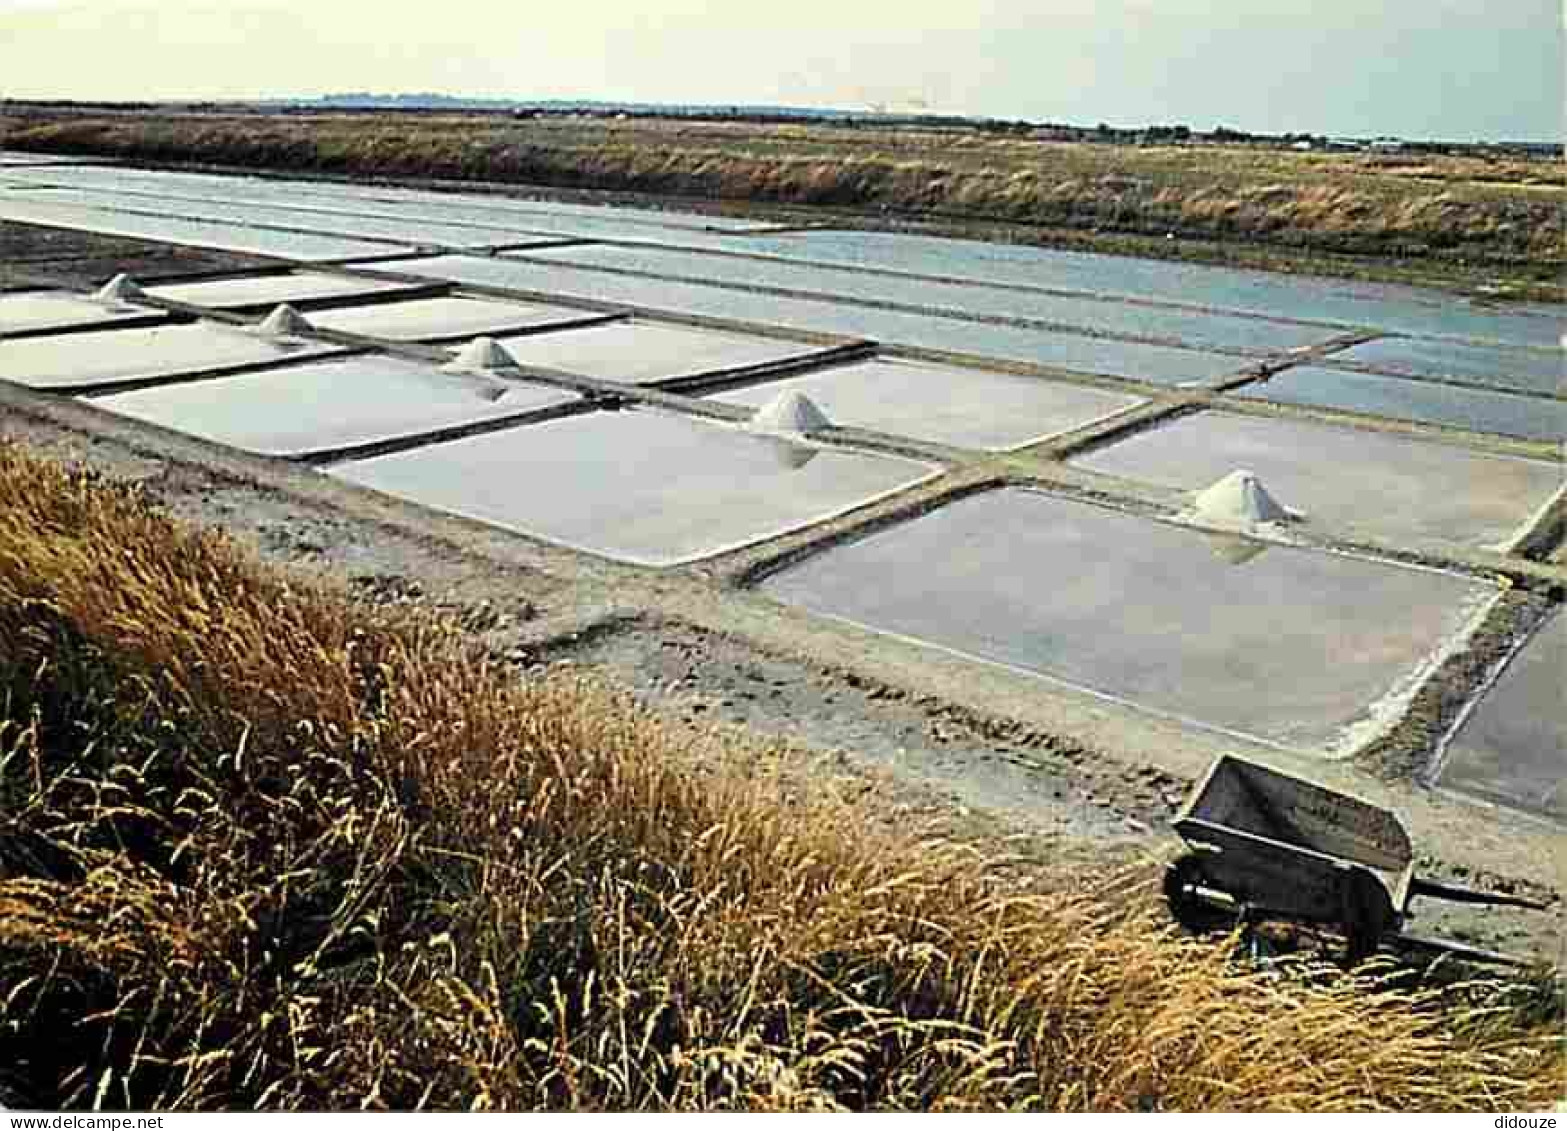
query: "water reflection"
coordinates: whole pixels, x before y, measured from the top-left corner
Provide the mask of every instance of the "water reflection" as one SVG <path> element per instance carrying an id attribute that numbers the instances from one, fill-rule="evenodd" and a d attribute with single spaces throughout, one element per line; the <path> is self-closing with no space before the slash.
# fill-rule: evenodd
<path id="1" fill-rule="evenodd" d="M 1249 563 L 1264 553 L 1269 547 L 1267 543 L 1234 535 L 1205 533 L 1203 537 L 1215 557 L 1232 565 L 1239 566 Z"/>
<path id="2" fill-rule="evenodd" d="M 776 436 L 756 435 L 753 439 L 768 451 L 782 470 L 789 471 L 802 469 L 821 454 L 822 449 Z"/>

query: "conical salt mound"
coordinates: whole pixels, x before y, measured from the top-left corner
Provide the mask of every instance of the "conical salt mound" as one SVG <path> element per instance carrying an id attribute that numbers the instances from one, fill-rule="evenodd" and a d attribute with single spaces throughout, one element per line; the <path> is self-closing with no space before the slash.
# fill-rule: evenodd
<path id="1" fill-rule="evenodd" d="M 489 370 L 518 367 L 515 358 L 503 347 L 491 337 L 482 336 L 474 339 L 461 348 L 444 368 L 454 371 Z"/>
<path id="2" fill-rule="evenodd" d="M 1269 548 L 1268 543 L 1230 534 L 1207 534 L 1203 535 L 1215 557 L 1231 565 L 1238 566 L 1244 565 L 1261 555 Z"/>
<path id="3" fill-rule="evenodd" d="M 794 442 L 780 436 L 760 435 L 754 437 L 755 442 L 765 445 L 779 467 L 786 471 L 801 470 L 821 454 L 821 449 L 810 445 Z"/>
<path id="4" fill-rule="evenodd" d="M 1215 521 L 1246 524 L 1274 523 L 1287 521 L 1294 517 L 1268 491 L 1257 476 L 1247 470 L 1237 470 L 1218 481 L 1197 495 L 1194 507 L 1198 515 Z"/>
<path id="5" fill-rule="evenodd" d="M 830 426 L 830 420 L 815 403 L 802 393 L 791 391 L 781 394 L 755 412 L 751 422 L 752 427 L 761 431 L 785 434 L 804 434 Z"/>
<path id="6" fill-rule="evenodd" d="M 310 322 L 290 305 L 281 303 L 270 312 L 257 328 L 260 333 L 276 337 L 295 336 L 312 332 L 313 328 Z"/>
<path id="7" fill-rule="evenodd" d="M 121 303 L 132 302 L 145 297 L 145 292 L 129 275 L 122 273 L 116 275 L 93 295 L 95 301 L 102 303 Z"/>

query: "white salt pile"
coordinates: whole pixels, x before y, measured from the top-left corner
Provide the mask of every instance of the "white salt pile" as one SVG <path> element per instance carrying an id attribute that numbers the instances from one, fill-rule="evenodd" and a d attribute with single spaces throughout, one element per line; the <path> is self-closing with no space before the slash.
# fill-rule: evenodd
<path id="1" fill-rule="evenodd" d="M 1196 517 L 1216 524 L 1245 526 L 1293 521 L 1301 517 L 1300 513 L 1289 510 L 1275 499 L 1256 475 L 1246 470 L 1236 470 L 1196 495 L 1193 511 Z"/>
<path id="2" fill-rule="evenodd" d="M 129 303 L 145 297 L 145 291 L 129 275 L 122 273 L 116 275 L 92 296 L 95 301 L 107 304 Z"/>
<path id="3" fill-rule="evenodd" d="M 778 467 L 786 471 L 800 470 L 821 454 L 820 449 L 810 445 L 793 442 L 781 436 L 760 435 L 753 438 L 756 442 L 765 444 Z"/>
<path id="4" fill-rule="evenodd" d="M 270 337 L 288 337 L 311 333 L 314 329 L 309 321 L 288 304 L 281 304 L 272 310 L 256 328 L 257 332 Z"/>
<path id="5" fill-rule="evenodd" d="M 481 336 L 473 339 L 456 352 L 453 360 L 441 368 L 448 372 L 480 372 L 501 369 L 514 369 L 518 367 L 515 358 L 503 347 L 491 337 Z"/>
<path id="6" fill-rule="evenodd" d="M 756 411 L 751 419 L 751 427 L 755 430 L 770 433 L 788 435 L 802 435 L 830 426 L 830 421 L 818 406 L 805 395 L 796 391 L 784 392 Z"/>

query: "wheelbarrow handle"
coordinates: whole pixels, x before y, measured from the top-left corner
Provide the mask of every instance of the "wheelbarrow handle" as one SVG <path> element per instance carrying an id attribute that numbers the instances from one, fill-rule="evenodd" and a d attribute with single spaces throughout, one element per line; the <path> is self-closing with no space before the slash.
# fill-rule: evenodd
<path id="1" fill-rule="evenodd" d="M 1442 883 L 1432 880 L 1416 877 L 1411 880 L 1409 896 L 1422 895 L 1458 902 L 1505 906 L 1514 906 L 1536 910 L 1548 910 L 1551 904 L 1512 895 L 1486 892 Z"/>

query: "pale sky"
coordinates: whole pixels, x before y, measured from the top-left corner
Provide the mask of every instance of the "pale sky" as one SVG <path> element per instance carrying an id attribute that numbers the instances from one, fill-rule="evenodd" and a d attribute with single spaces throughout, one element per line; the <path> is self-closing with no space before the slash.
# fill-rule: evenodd
<path id="1" fill-rule="evenodd" d="M 426 91 L 524 99 L 575 98 L 657 102 L 779 104 L 944 112 L 1079 123 L 1225 125 L 1260 131 L 1452 138 L 1562 138 L 1564 0 L 946 0 L 935 6 L 904 0 L 572 0 L 556 4 L 473 0 L 0 0 L 0 97 L 103 99 L 234 98 Z"/>

